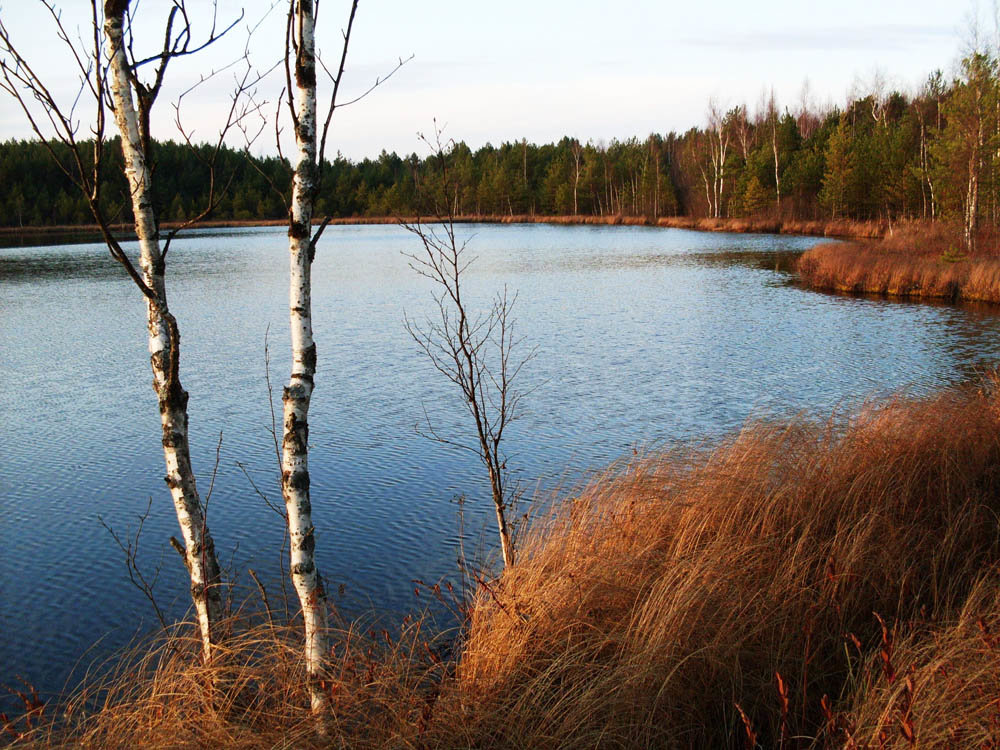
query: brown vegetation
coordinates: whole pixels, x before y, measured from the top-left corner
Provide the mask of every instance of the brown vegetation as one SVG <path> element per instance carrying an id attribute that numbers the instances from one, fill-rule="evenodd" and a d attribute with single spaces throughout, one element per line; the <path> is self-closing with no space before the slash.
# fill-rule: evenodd
<path id="1" fill-rule="evenodd" d="M 798 263 L 799 276 L 809 287 L 846 292 L 905 297 L 1000 302 L 1000 259 L 995 238 L 983 236 L 977 244 L 979 251 L 973 256 L 965 255 L 960 234 L 956 228 L 939 223 L 903 226 L 877 243 L 844 243 L 819 245 L 803 254 Z"/>
<path id="2" fill-rule="evenodd" d="M 391 631 L 346 629 L 333 638 L 335 719 L 324 747 L 714 747 L 776 747 L 981 747 L 1000 740 L 1000 640 L 1000 398 L 995 380 L 921 400 L 901 397 L 828 422 L 753 423 L 717 447 L 673 452 L 621 467 L 560 504 L 522 538 L 520 559 L 498 581 L 481 583 L 453 661 L 417 621 Z M 233 640 L 215 672 L 207 671 L 177 637 L 72 703 L 68 729 L 30 735 L 41 745 L 302 747 L 313 742 L 292 631 L 261 625 Z"/>
<path id="3" fill-rule="evenodd" d="M 651 226 L 707 231 L 742 233 L 791 234 L 867 239 L 881 238 L 887 229 L 883 223 L 845 220 L 807 221 L 790 219 L 746 218 L 716 218 L 660 217 L 609 215 L 571 215 L 549 216 L 533 214 L 493 215 L 468 214 L 454 217 L 455 223 L 491 223 L 502 224 L 541 223 L 559 225 L 606 225 Z M 97 225 L 65 225 L 58 226 L 0 227 L 0 237 L 41 236 L 68 234 L 76 235 L 90 231 L 97 232 Z M 365 216 L 330 219 L 330 225 L 370 225 L 415 223 L 418 217 Z M 198 223 L 200 228 L 233 228 L 287 225 L 287 219 L 242 220 L 209 220 Z M 133 231 L 131 225 L 119 224 L 111 226 L 115 232 L 125 233 Z M 162 222 L 162 229 L 174 229 L 183 222 Z"/>
<path id="4" fill-rule="evenodd" d="M 561 507 L 550 523 L 536 527 L 524 548 L 527 561 L 504 579 L 499 603 L 479 605 L 459 669 L 462 688 L 476 697 L 483 733 L 513 746 L 739 747 L 739 704 L 764 747 L 778 747 L 783 736 L 819 737 L 838 747 L 846 738 L 841 731 L 825 732 L 824 694 L 847 725 L 883 695 L 868 695 L 865 678 L 881 648 L 881 629 L 872 612 L 903 628 L 948 629 L 966 606 L 976 611 L 965 616 L 997 618 L 997 603 L 982 594 L 983 586 L 997 596 L 998 529 L 995 514 L 1000 507 L 1000 417 L 995 396 L 950 393 L 928 401 L 896 401 L 858 414 L 843 434 L 826 424 L 753 425 L 707 456 L 663 456 L 600 482 Z M 995 682 L 985 696 L 965 695 L 982 712 L 999 696 Z M 957 724 L 974 718 L 963 709 L 947 718 Z M 518 716 L 505 727 L 503 716 Z"/>

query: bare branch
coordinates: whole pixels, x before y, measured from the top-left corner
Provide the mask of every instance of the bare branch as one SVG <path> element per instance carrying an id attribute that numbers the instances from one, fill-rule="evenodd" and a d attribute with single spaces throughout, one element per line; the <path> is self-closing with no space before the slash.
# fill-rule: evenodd
<path id="1" fill-rule="evenodd" d="M 277 422 L 274 401 L 273 389 L 270 374 L 269 333 L 270 324 L 269 322 L 265 331 L 264 348 L 265 381 L 268 395 L 268 401 L 271 419 L 271 424 L 270 433 L 272 437 L 274 447 L 279 483 L 281 475 L 281 453 L 277 429 Z"/>
<path id="2" fill-rule="evenodd" d="M 353 0 L 346 28 L 344 32 L 338 71 L 336 75 L 331 74 L 321 57 L 317 56 L 317 61 L 334 84 L 320 139 L 317 160 L 318 169 L 316 187 L 317 192 L 322 184 L 325 159 L 325 148 L 334 110 L 359 102 L 392 77 L 401 67 L 414 58 L 412 54 L 406 59 L 400 57 L 395 67 L 386 75 L 377 77 L 374 83 L 360 95 L 348 102 L 339 105 L 337 101 L 344 74 L 349 44 L 359 0 Z M 332 217 L 327 217 L 323 225 L 311 241 L 311 248 L 313 255 L 319 235 Z M 286 74 L 290 91 L 291 83 L 286 64 Z"/>
<path id="3" fill-rule="evenodd" d="M 451 192 L 458 189 L 449 180 L 447 155 L 454 146 L 453 142 L 442 143 L 442 132 L 435 122 L 434 140 L 419 136 L 430 146 L 440 165 L 442 193 L 434 203 L 445 208 L 436 212 L 437 227 L 417 222 L 401 224 L 421 241 L 422 252 L 404 253 L 413 271 L 432 282 L 437 290 L 432 296 L 438 309 L 438 318 L 420 327 L 404 316 L 405 328 L 435 369 L 460 390 L 464 405 L 475 426 L 476 439 L 473 447 L 442 436 L 435 428 L 429 415 L 424 411 L 425 430 L 417 426 L 418 433 L 449 446 L 471 451 L 480 459 L 488 473 L 505 566 L 514 564 L 514 548 L 505 514 L 518 496 L 507 484 L 507 460 L 501 448 L 506 427 L 517 417 L 523 395 L 512 386 L 522 368 L 534 355 L 534 350 L 521 359 L 511 359 L 522 340 L 516 337 L 513 310 L 517 295 L 510 295 L 506 287 L 496 295 L 490 308 L 486 312 L 472 313 L 462 293 L 462 280 L 473 260 L 465 257 L 469 239 L 459 240 L 456 234 Z"/>
<path id="4" fill-rule="evenodd" d="M 285 91 L 287 104 L 293 125 L 296 130 L 298 126 L 298 118 L 292 98 L 294 89 L 292 84 L 291 63 L 293 51 L 297 54 L 298 46 L 295 39 L 294 30 L 294 14 L 295 6 L 293 2 L 289 2 L 289 9 L 286 20 L 285 53 L 283 58 L 286 81 Z"/>
<path id="5" fill-rule="evenodd" d="M 325 144 L 330 123 L 333 113 L 336 108 L 336 101 L 345 68 L 348 47 L 359 0 L 353 0 L 346 29 L 343 35 L 342 51 L 338 73 L 333 80 L 334 85 L 328 110 L 321 136 L 317 161 L 321 170 L 325 152 Z"/>
<path id="6" fill-rule="evenodd" d="M 244 464 L 240 462 L 236 462 L 236 466 L 240 469 L 250 484 L 255 493 L 262 499 L 267 506 L 284 520 L 287 525 L 287 516 L 284 510 L 272 502 L 253 480 L 246 468 Z"/>
<path id="7" fill-rule="evenodd" d="M 220 429 L 216 450 L 212 473 L 209 488 L 206 494 L 203 505 L 205 518 L 207 519 L 209 505 L 213 492 L 216 478 L 220 461 L 223 438 L 223 433 Z"/>
<path id="8" fill-rule="evenodd" d="M 162 555 L 159 563 L 155 566 L 151 578 L 147 578 L 138 563 L 139 553 L 139 545 L 144 525 L 150 513 L 152 501 L 150 496 L 146 510 L 138 517 L 138 527 L 134 535 L 130 534 L 123 538 L 98 514 L 98 521 L 111 536 L 119 548 L 125 554 L 125 565 L 130 582 L 145 596 L 152 606 L 162 628 L 166 631 L 169 627 L 166 619 L 155 597 L 155 589 L 162 566 Z"/>
<path id="9" fill-rule="evenodd" d="M 266 125 L 266 119 L 261 115 L 261 124 L 256 134 L 251 136 L 244 125 L 247 118 L 259 113 L 266 102 L 257 104 L 253 97 L 253 89 L 271 70 L 261 74 L 252 68 L 249 62 L 249 48 L 251 36 L 249 36 L 242 57 L 201 76 L 197 82 L 181 93 L 173 104 L 175 112 L 175 125 L 194 155 L 207 168 L 209 188 L 205 204 L 201 211 L 170 231 L 163 245 L 162 256 L 166 256 L 173 240 L 180 232 L 208 217 L 228 193 L 236 174 L 235 170 L 230 172 L 221 189 L 217 189 L 217 169 L 219 157 L 223 150 L 227 134 L 235 127 L 243 132 L 247 150 Z M 211 155 L 205 158 L 193 142 L 193 131 L 189 132 L 183 126 L 181 115 L 181 106 L 185 97 L 221 73 L 242 63 L 246 66 L 241 75 L 234 76 L 235 86 L 230 98 L 230 107 L 223 125 L 219 131 Z"/>
<path id="10" fill-rule="evenodd" d="M 319 227 L 312 236 L 310 240 L 308 253 L 309 261 L 311 262 L 315 259 L 316 247 L 319 240 L 322 234 L 332 219 L 332 215 L 327 215 L 322 221 Z"/>
<path id="11" fill-rule="evenodd" d="M 132 59 L 130 65 L 134 71 L 149 64 L 159 61 L 161 66 L 156 69 L 154 85 L 150 88 L 157 93 L 164 76 L 167 64 L 173 59 L 196 54 L 223 38 L 243 20 L 245 13 L 242 9 L 237 17 L 220 32 L 216 32 L 217 12 L 217 2 L 213 2 L 213 19 L 208 37 L 200 44 L 194 47 L 190 47 L 191 35 L 191 24 L 188 17 L 184 0 L 174 0 L 174 5 L 169 12 L 163 48 L 159 53 L 138 60 Z M 172 33 L 172 25 L 177 11 L 183 15 L 183 28 L 175 37 Z"/>

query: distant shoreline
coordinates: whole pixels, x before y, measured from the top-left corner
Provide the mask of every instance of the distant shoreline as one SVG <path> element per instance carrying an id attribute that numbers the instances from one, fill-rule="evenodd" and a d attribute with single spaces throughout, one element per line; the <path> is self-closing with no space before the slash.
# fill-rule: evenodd
<path id="1" fill-rule="evenodd" d="M 464 215 L 455 217 L 455 223 L 585 225 L 653 226 L 701 231 L 765 234 L 789 234 L 860 239 L 878 239 L 886 233 L 884 223 L 838 220 L 814 221 L 790 219 L 658 217 L 609 215 L 600 216 L 582 215 Z M 100 233 L 97 225 L 59 225 L 47 226 L 0 227 L 0 240 L 21 237 L 35 239 L 96 234 Z M 256 220 L 224 220 L 200 222 L 192 228 L 210 229 L 282 226 L 288 222 L 283 219 L 260 219 Z M 329 220 L 331 225 L 377 225 L 416 222 L 416 217 L 381 216 L 377 217 L 343 217 Z M 114 224 L 111 229 L 117 234 L 132 235 L 132 224 Z M 167 230 L 176 228 L 181 222 L 162 222 L 161 228 Z M 422 216 L 424 222 L 434 221 Z"/>

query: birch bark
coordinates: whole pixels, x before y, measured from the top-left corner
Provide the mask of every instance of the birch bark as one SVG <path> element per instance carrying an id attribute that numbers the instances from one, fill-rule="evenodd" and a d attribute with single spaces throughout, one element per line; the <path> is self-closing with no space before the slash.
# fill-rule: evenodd
<path id="1" fill-rule="evenodd" d="M 312 0 L 298 0 L 295 6 L 298 44 L 294 66 L 295 84 L 295 134 L 297 154 L 294 176 L 289 232 L 290 276 L 289 298 L 292 357 L 292 371 L 283 396 L 282 490 L 287 512 L 290 543 L 290 574 L 301 605 L 305 634 L 305 658 L 313 713 L 322 713 L 328 708 L 328 699 L 321 685 L 327 648 L 327 604 L 323 583 L 314 559 L 315 533 L 311 517 L 310 480 L 308 465 L 308 413 L 314 385 L 316 350 L 312 332 L 311 309 L 312 218 L 317 174 L 317 118 L 314 10 Z"/>
<path id="2" fill-rule="evenodd" d="M 208 530 L 190 459 L 188 436 L 187 394 L 181 386 L 178 372 L 180 337 L 176 321 L 168 309 L 165 280 L 165 266 L 152 204 L 151 175 L 146 163 L 145 136 L 140 122 L 148 124 L 148 111 L 137 112 L 133 99 L 132 77 L 125 51 L 124 26 L 129 0 L 106 0 L 104 29 L 109 61 L 109 79 L 116 123 L 120 133 L 125 167 L 140 248 L 140 263 L 145 284 L 152 293 L 146 295 L 148 338 L 154 389 L 159 402 L 166 473 L 165 480 L 170 490 L 184 543 L 185 563 L 190 576 L 192 597 L 200 629 L 205 660 L 210 659 L 216 638 L 216 626 L 221 617 L 220 575 L 212 538 Z"/>
<path id="3" fill-rule="evenodd" d="M 776 112 L 771 122 L 772 132 L 772 145 L 776 191 L 776 206 L 779 213 L 781 209 L 781 181 L 779 169 L 779 154 L 777 138 L 777 115 Z"/>

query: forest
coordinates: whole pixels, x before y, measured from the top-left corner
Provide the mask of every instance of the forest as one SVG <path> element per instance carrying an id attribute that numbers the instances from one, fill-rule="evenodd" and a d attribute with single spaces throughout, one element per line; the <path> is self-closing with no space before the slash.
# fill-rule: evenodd
<path id="1" fill-rule="evenodd" d="M 889 223 L 900 220 L 950 218 L 970 230 L 997 223 L 1000 210 L 1000 102 L 997 60 L 979 51 L 966 57 L 951 81 L 940 70 L 930 75 L 916 93 L 908 94 L 875 82 L 841 108 L 821 108 L 804 101 L 796 106 L 781 106 L 772 91 L 751 110 L 745 104 L 726 109 L 710 102 L 704 124 L 681 133 L 583 143 L 571 137 L 540 145 L 521 139 L 473 149 L 460 140 L 448 141 L 449 180 L 454 192 L 452 214 L 468 216 L 583 215 L 725 217 L 769 216 L 809 220 L 844 219 Z M 355 162 L 340 155 L 325 163 L 316 204 L 316 215 L 335 217 L 412 216 L 434 210 L 419 197 L 440 194 L 441 167 L 432 155 L 383 153 Z M 0 179 L 6 188 L 0 202 L 0 227 L 88 224 L 93 220 L 86 202 L 38 141 L 12 140 L 0 144 Z M 292 172 L 287 160 L 276 156 L 255 157 L 236 148 L 223 148 L 217 169 L 226 188 L 209 218 L 228 222 L 286 218 Z M 208 201 L 208 161 L 214 146 L 194 146 L 167 140 L 153 144 L 157 213 L 164 220 L 183 220 L 201 212 Z M 105 214 L 124 224 L 132 220 L 117 137 L 105 154 Z"/>

